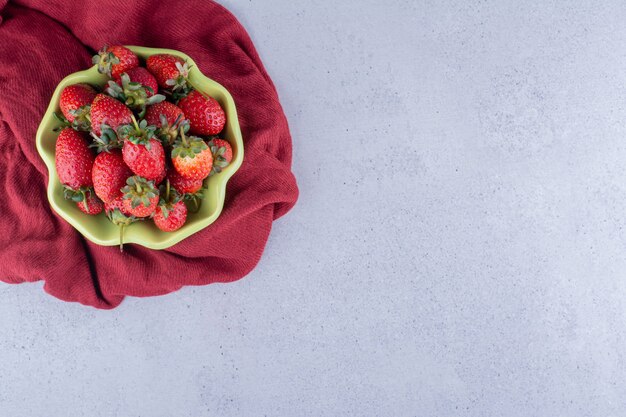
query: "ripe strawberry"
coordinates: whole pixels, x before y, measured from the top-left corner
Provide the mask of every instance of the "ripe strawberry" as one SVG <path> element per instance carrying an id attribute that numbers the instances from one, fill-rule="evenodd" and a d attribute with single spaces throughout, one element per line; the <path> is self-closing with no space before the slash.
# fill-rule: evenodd
<path id="1" fill-rule="evenodd" d="M 147 217 L 153 214 L 159 201 L 159 190 L 155 187 L 153 182 L 139 176 L 133 176 L 127 179 L 127 185 L 122 189 L 123 195 L 123 207 L 125 211 L 136 217 Z"/>
<path id="2" fill-rule="evenodd" d="M 179 107 L 172 103 L 164 101 L 148 107 L 145 115 L 145 119 L 149 125 L 157 126 L 156 134 L 164 144 L 172 144 L 177 137 L 179 128 L 185 117 L 183 112 Z"/>
<path id="3" fill-rule="evenodd" d="M 119 227 L 120 234 L 119 243 L 121 253 L 123 250 L 123 238 L 124 228 L 137 220 L 138 219 L 125 209 L 123 195 L 121 195 L 108 203 L 104 203 L 104 208 L 107 218 L 115 225 Z"/>
<path id="4" fill-rule="evenodd" d="M 167 171 L 164 165 L 164 168 L 160 175 L 154 181 L 157 186 L 162 183 L 165 179 L 167 175 Z"/>
<path id="5" fill-rule="evenodd" d="M 82 201 L 76 203 L 78 208 L 84 213 L 91 215 L 96 215 L 102 212 L 104 208 L 103 202 L 98 198 L 91 188 L 86 194 L 86 198 Z"/>
<path id="6" fill-rule="evenodd" d="M 170 168 L 167 174 L 167 178 L 172 188 L 181 194 L 194 194 L 201 190 L 203 183 L 203 179 L 191 179 L 181 176 L 174 168 Z"/>
<path id="7" fill-rule="evenodd" d="M 154 181 L 160 180 L 164 172 L 165 158 L 164 151 L 162 145 L 155 139 L 151 139 L 146 143 L 135 143 L 131 141 L 125 141 L 122 152 L 124 161 L 131 169 L 135 174 Z"/>
<path id="8" fill-rule="evenodd" d="M 146 67 L 155 77 L 160 87 L 165 89 L 170 88 L 174 91 L 184 90 L 188 88 L 187 81 L 189 68 L 183 59 L 169 54 L 157 54 L 149 57 L 146 61 Z"/>
<path id="9" fill-rule="evenodd" d="M 92 173 L 93 185 L 95 193 L 98 197 L 106 203 L 112 201 L 116 198 L 121 195 L 121 188 L 124 187 L 128 178 L 133 175 L 132 171 L 125 165 L 121 150 L 114 150 L 110 152 L 101 152 L 95 159 L 93 166 Z"/>
<path id="10" fill-rule="evenodd" d="M 215 138 L 208 142 L 208 145 L 211 150 L 213 157 L 213 166 L 211 174 L 220 173 L 222 169 L 229 165 L 232 159 L 232 148 L 230 144 L 226 140 Z"/>
<path id="11" fill-rule="evenodd" d="M 89 84 L 75 84 L 64 88 L 60 96 L 60 100 L 59 104 L 61 111 L 68 122 L 75 128 L 81 130 L 88 130 L 90 127 L 89 112 L 90 114 L 90 106 L 96 95 L 96 91 Z"/>
<path id="12" fill-rule="evenodd" d="M 172 125 L 179 117 L 184 119 L 184 113 L 179 107 L 172 103 L 165 101 L 148 107 L 145 117 L 145 121 L 146 119 L 150 125 L 161 126 L 161 115 L 164 116 L 168 124 Z"/>
<path id="13" fill-rule="evenodd" d="M 216 100 L 210 97 L 206 97 L 195 90 L 190 92 L 187 96 L 179 100 L 178 105 L 184 113 L 190 124 L 190 133 L 198 135 L 216 135 L 222 131 L 226 122 L 226 117 L 224 111 Z"/>
<path id="14" fill-rule="evenodd" d="M 213 159 L 211 151 L 202 138 L 193 136 L 185 137 L 185 129 L 181 127 L 180 132 L 180 136 L 173 146 L 171 153 L 172 164 L 178 173 L 184 177 L 195 180 L 201 180 L 209 176 L 212 168 Z"/>
<path id="15" fill-rule="evenodd" d="M 204 183 L 203 179 L 190 179 L 182 176 L 173 168 L 169 168 L 167 176 L 167 180 L 172 188 L 182 195 L 183 199 L 190 202 L 192 208 L 192 212 L 196 212 L 200 209 L 201 202 L 204 197 L 202 190 Z"/>
<path id="16" fill-rule="evenodd" d="M 126 216 L 132 216 L 124 207 L 124 202 L 123 194 L 119 193 L 121 194 L 109 202 L 105 202 L 104 205 L 105 214 L 108 216 L 117 209 Z"/>
<path id="17" fill-rule="evenodd" d="M 128 76 L 131 82 L 138 83 L 145 88 L 148 98 L 158 93 L 158 84 L 155 77 L 144 67 L 136 67 L 125 72 Z M 121 74 L 120 77 L 116 77 L 116 83 L 120 86 L 122 86 Z"/>
<path id="18" fill-rule="evenodd" d="M 157 206 L 153 219 L 155 224 L 161 231 L 172 232 L 181 228 L 185 223 L 187 215 L 187 207 L 183 201 L 179 201 L 167 209 L 162 206 Z"/>
<path id="19" fill-rule="evenodd" d="M 129 107 L 137 111 L 139 117 L 143 117 L 146 111 L 147 106 L 161 102 L 165 100 L 165 96 L 160 94 L 154 94 L 153 87 L 157 88 L 155 79 L 145 68 L 137 67 L 127 73 L 123 73 L 117 82 L 109 81 L 106 91 L 111 96 L 123 102 Z M 144 85 L 141 81 L 132 80 L 129 73 L 134 73 L 136 80 L 144 79 L 142 80 L 148 83 Z"/>
<path id="20" fill-rule="evenodd" d="M 60 182 L 66 187 L 65 197 L 78 202 L 85 198 L 85 190 L 93 185 L 91 173 L 94 160 L 94 156 L 83 133 L 70 128 L 66 128 L 62 130 L 57 139 L 55 153 L 55 165 Z"/>
<path id="21" fill-rule="evenodd" d="M 91 119 L 92 131 L 99 136 L 102 132 L 102 124 L 108 125 L 111 129 L 115 130 L 122 125 L 132 123 L 132 112 L 122 103 L 104 94 L 98 94 L 95 98 L 91 105 Z"/>
<path id="22" fill-rule="evenodd" d="M 137 56 L 129 49 L 123 46 L 115 45 L 110 47 L 104 46 L 92 59 L 92 63 L 98 65 L 98 71 L 112 78 L 118 78 L 121 74 L 139 66 L 139 61 Z"/>
<path id="23" fill-rule="evenodd" d="M 159 204 L 156 209 L 153 219 L 156 226 L 162 231 L 171 232 L 180 229 L 185 223 L 187 215 L 187 208 L 181 197 L 174 189 L 170 189 L 170 185 L 167 181 L 161 188 Z"/>
<path id="24" fill-rule="evenodd" d="M 165 155 L 163 147 L 159 141 L 154 136 L 156 126 L 147 126 L 147 120 L 142 120 L 139 125 L 133 115 L 132 119 L 133 125 L 127 125 L 123 126 L 118 129 L 118 134 L 124 141 L 122 151 L 124 163 L 137 175 L 152 181 L 156 181 L 162 176 L 165 169 Z"/>

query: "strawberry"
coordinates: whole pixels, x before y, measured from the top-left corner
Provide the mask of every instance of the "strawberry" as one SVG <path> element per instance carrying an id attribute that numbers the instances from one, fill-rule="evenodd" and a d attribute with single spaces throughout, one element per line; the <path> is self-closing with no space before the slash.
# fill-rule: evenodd
<path id="1" fill-rule="evenodd" d="M 183 112 L 179 107 L 172 103 L 164 101 L 148 107 L 145 116 L 145 120 L 151 125 L 157 126 L 156 134 L 164 144 L 172 144 L 177 137 L 180 124 L 183 122 L 185 117 Z"/>
<path id="2" fill-rule="evenodd" d="M 95 159 L 93 166 L 92 173 L 93 185 L 95 193 L 105 203 L 113 201 L 117 197 L 121 195 L 121 188 L 124 187 L 128 178 L 133 175 L 132 171 L 125 165 L 121 150 L 114 150 L 110 152 L 101 152 Z"/>
<path id="3" fill-rule="evenodd" d="M 208 145 L 211 150 L 213 157 L 213 166 L 211 174 L 220 173 L 222 169 L 229 165 L 232 159 L 232 148 L 230 144 L 226 140 L 215 138 L 208 142 Z"/>
<path id="4" fill-rule="evenodd" d="M 160 87 L 165 89 L 170 88 L 174 91 L 182 91 L 187 92 L 189 87 L 187 81 L 189 69 L 184 60 L 173 55 L 167 54 L 158 54 L 147 57 L 146 64 L 147 68 L 155 77 Z"/>
<path id="5" fill-rule="evenodd" d="M 180 196 L 174 189 L 170 189 L 170 185 L 167 181 L 161 188 L 159 204 L 156 209 L 153 218 L 155 224 L 161 231 L 171 232 L 180 229 L 185 223 L 187 215 L 187 208 Z"/>
<path id="6" fill-rule="evenodd" d="M 159 201 L 159 190 L 155 187 L 153 182 L 139 176 L 133 176 L 127 179 L 126 186 L 122 188 L 123 196 L 123 207 L 125 211 L 136 217 L 147 217 L 153 214 Z"/>
<path id="7" fill-rule="evenodd" d="M 91 124 L 89 118 L 90 106 L 96 95 L 94 88 L 87 84 L 75 84 L 64 88 L 61 93 L 59 104 L 61 111 L 63 115 L 71 126 L 79 130 L 88 130 Z"/>
<path id="8" fill-rule="evenodd" d="M 203 179 L 191 179 L 181 176 L 174 168 L 170 168 L 167 174 L 167 178 L 172 188 L 173 188 L 178 192 L 185 195 L 190 194 L 194 194 L 201 190 L 203 183 Z"/>
<path id="9" fill-rule="evenodd" d="M 137 67 L 125 72 L 128 76 L 130 81 L 134 83 L 139 83 L 146 91 L 148 98 L 158 93 L 158 84 L 155 77 L 144 67 Z M 120 86 L 124 85 L 122 84 L 121 73 L 120 77 L 116 77 L 116 83 Z"/>
<path id="10" fill-rule="evenodd" d="M 146 120 L 142 120 L 139 125 L 133 115 L 132 119 L 133 125 L 127 125 L 123 126 L 118 129 L 118 134 L 124 141 L 122 151 L 124 163 L 137 175 L 145 178 L 154 181 L 160 178 L 165 170 L 165 155 L 163 147 L 159 141 L 154 136 L 156 126 L 148 126 Z"/>
<path id="11" fill-rule="evenodd" d="M 164 166 L 163 170 L 159 176 L 154 180 L 156 186 L 160 184 L 166 179 L 167 173 L 165 166 Z"/>
<path id="12" fill-rule="evenodd" d="M 110 47 L 104 46 L 92 59 L 93 64 L 97 65 L 99 73 L 106 74 L 113 79 L 118 78 L 121 74 L 139 66 L 139 59 L 131 50 L 123 46 L 115 45 Z"/>
<path id="13" fill-rule="evenodd" d="M 193 208 L 192 212 L 196 212 L 200 209 L 201 202 L 204 196 L 201 190 L 204 182 L 203 179 L 190 179 L 182 176 L 173 168 L 169 168 L 167 176 L 167 180 L 173 189 L 182 195 L 183 199 L 190 202 L 192 208 Z"/>
<path id="14" fill-rule="evenodd" d="M 171 232 L 180 229 L 185 223 L 187 215 L 187 208 L 184 202 L 181 200 L 170 206 L 157 206 L 153 219 L 156 226 L 162 231 Z"/>
<path id="15" fill-rule="evenodd" d="M 122 149 L 124 161 L 136 175 L 142 176 L 150 180 L 156 181 L 162 178 L 164 170 L 165 160 L 165 155 L 162 145 L 155 139 L 149 139 L 148 143 L 135 143 L 131 141 L 126 141 Z"/>
<path id="16" fill-rule="evenodd" d="M 211 172 L 213 160 L 211 150 L 202 138 L 193 136 L 185 137 L 185 127 L 180 127 L 180 136 L 174 144 L 171 153 L 172 164 L 176 170 L 181 176 L 194 180 L 201 180 L 207 177 Z"/>
<path id="17" fill-rule="evenodd" d="M 102 124 L 106 124 L 115 131 L 121 125 L 132 123 L 132 112 L 123 104 L 109 96 L 102 94 L 98 94 L 95 98 L 91 105 L 91 119 L 92 131 L 99 136 L 102 132 Z"/>
<path id="18" fill-rule="evenodd" d="M 108 203 L 104 203 L 104 208 L 107 218 L 115 225 L 119 227 L 120 233 L 119 246 L 120 244 L 120 252 L 123 252 L 123 236 L 124 228 L 137 220 L 138 219 L 125 209 L 123 195 L 121 195 Z"/>
<path id="19" fill-rule="evenodd" d="M 178 102 L 178 105 L 184 113 L 190 124 L 190 133 L 198 135 L 215 135 L 221 132 L 224 127 L 226 121 L 226 117 L 224 111 L 219 104 L 214 98 L 202 95 L 199 91 L 194 90 Z"/>
<path id="20" fill-rule="evenodd" d="M 98 198 L 94 192 L 90 189 L 86 194 L 86 198 L 82 201 L 76 203 L 78 208 L 85 214 L 93 215 L 97 215 L 103 211 L 104 205 L 102 201 Z"/>
<path id="21" fill-rule="evenodd" d="M 109 81 L 106 92 L 113 97 L 123 102 L 129 107 L 137 111 L 139 117 L 143 117 L 146 111 L 146 106 L 158 103 L 165 100 L 165 96 L 155 93 L 157 87 L 155 78 L 144 68 L 139 67 L 122 74 L 117 82 Z M 129 73 L 132 73 L 135 79 L 132 79 Z"/>
<path id="22" fill-rule="evenodd" d="M 87 198 L 86 193 L 93 184 L 91 175 L 94 158 L 84 134 L 73 129 L 69 128 L 64 128 L 58 136 L 55 148 L 55 164 L 57 173 L 60 181 L 65 187 L 64 195 L 66 199 L 70 199 L 76 202 L 79 202 Z"/>
<path id="23" fill-rule="evenodd" d="M 161 125 L 161 115 L 165 116 L 165 119 L 169 125 L 173 125 L 176 120 L 180 118 L 184 118 L 184 113 L 179 107 L 172 103 L 165 101 L 160 103 L 149 106 L 146 113 L 145 118 L 148 122 L 148 124 L 157 126 Z"/>
<path id="24" fill-rule="evenodd" d="M 131 216 L 130 212 L 125 210 L 123 200 L 124 202 L 123 194 L 121 194 L 109 202 L 105 202 L 104 205 L 105 214 L 108 216 L 117 209 L 126 216 Z"/>

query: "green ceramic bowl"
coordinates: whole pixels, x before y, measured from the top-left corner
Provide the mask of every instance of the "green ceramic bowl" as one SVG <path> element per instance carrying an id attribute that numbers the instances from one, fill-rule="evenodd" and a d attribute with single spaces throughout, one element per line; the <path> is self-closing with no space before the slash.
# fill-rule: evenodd
<path id="1" fill-rule="evenodd" d="M 198 89 L 216 99 L 225 110 L 227 122 L 222 135 L 233 147 L 233 161 L 221 173 L 211 176 L 208 181 L 208 189 L 204 191 L 204 198 L 198 213 L 189 213 L 186 224 L 180 229 L 174 232 L 162 232 L 150 221 L 137 222 L 126 228 L 124 234 L 124 242 L 138 244 L 153 249 L 165 249 L 175 244 L 210 225 L 217 219 L 223 208 L 227 181 L 241 166 L 243 159 L 243 143 L 234 100 L 228 91 L 221 85 L 203 75 L 195 64 L 193 60 L 183 53 L 173 50 L 131 46 L 127 47 L 143 59 L 155 54 L 167 53 L 186 59 L 191 67 L 189 78 Z M 110 246 L 119 244 L 119 229 L 108 221 L 104 214 L 90 216 L 81 212 L 73 202 L 64 199 L 62 186 L 59 181 L 55 167 L 55 145 L 58 134 L 52 131 L 59 123 L 53 116 L 54 111 L 60 113 L 59 100 L 61 91 L 67 86 L 79 83 L 88 83 L 93 85 L 104 86 L 108 80 L 107 76 L 98 73 L 96 66 L 71 74 L 61 81 L 55 91 L 37 132 L 36 139 L 37 150 L 47 166 L 49 173 L 47 195 L 52 208 L 84 236 L 96 244 Z"/>

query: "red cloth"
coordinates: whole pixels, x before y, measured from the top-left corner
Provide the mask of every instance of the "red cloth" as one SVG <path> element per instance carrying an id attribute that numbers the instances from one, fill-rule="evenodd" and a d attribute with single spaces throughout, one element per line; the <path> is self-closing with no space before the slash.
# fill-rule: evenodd
<path id="1" fill-rule="evenodd" d="M 235 18 L 220 5 L 209 1 L 143 1 L 107 0 L 76 2 L 38 0 L 0 1 L 0 164 L 0 182 L 3 192 L 0 204 L 0 280 L 10 283 L 45 280 L 45 291 L 58 298 L 105 309 L 114 308 L 128 295 L 141 297 L 165 294 L 185 286 L 234 281 L 246 275 L 259 261 L 273 221 L 287 212 L 296 202 L 298 191 L 291 170 L 291 136 L 274 87 L 245 31 Z M 193 58 L 202 72 L 225 86 L 235 98 L 245 145 L 245 156 L 242 168 L 229 180 L 224 212 L 214 224 L 167 250 L 155 251 L 129 244 L 122 255 L 116 247 L 102 247 L 89 242 L 51 210 L 46 195 L 47 171 L 35 148 L 35 133 L 55 87 L 65 75 L 91 66 L 91 54 L 105 43 L 169 48 L 183 51 Z"/>

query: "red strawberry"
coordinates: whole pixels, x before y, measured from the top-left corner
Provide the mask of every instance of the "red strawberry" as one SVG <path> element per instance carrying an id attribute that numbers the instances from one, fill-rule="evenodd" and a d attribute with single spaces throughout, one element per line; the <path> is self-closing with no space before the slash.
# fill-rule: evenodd
<path id="1" fill-rule="evenodd" d="M 173 168 L 169 168 L 168 173 L 167 180 L 173 189 L 183 196 L 184 199 L 190 202 L 192 208 L 192 212 L 197 212 L 200 207 L 201 201 L 204 197 L 201 191 L 203 186 L 203 179 L 190 179 L 182 176 Z"/>
<path id="2" fill-rule="evenodd" d="M 163 143 L 170 144 L 174 142 L 178 135 L 178 131 L 181 123 L 185 117 L 183 112 L 178 106 L 166 101 L 164 101 L 148 107 L 145 115 L 145 119 L 149 125 L 157 126 L 157 130 L 156 133 Z"/>
<path id="3" fill-rule="evenodd" d="M 62 113 L 69 123 L 81 130 L 87 130 L 90 126 L 89 116 L 90 110 L 90 106 L 96 95 L 96 91 L 89 84 L 75 84 L 64 88 L 61 93 L 59 105 Z"/>
<path id="4" fill-rule="evenodd" d="M 125 165 L 121 150 L 114 150 L 110 152 L 101 152 L 96 158 L 93 166 L 92 175 L 94 191 L 97 196 L 105 202 L 111 202 L 117 197 L 121 195 L 121 188 L 125 186 L 128 178 L 133 175 L 132 171 Z"/>
<path id="5" fill-rule="evenodd" d="M 55 163 L 58 176 L 61 183 L 68 188 L 76 191 L 82 188 L 90 187 L 93 185 L 91 173 L 94 160 L 94 156 L 83 133 L 70 128 L 66 128 L 61 131 L 56 142 L 55 159 Z"/>
<path id="6" fill-rule="evenodd" d="M 191 179 L 181 176 L 175 169 L 171 168 L 168 171 L 167 177 L 169 181 L 172 188 L 173 188 L 181 194 L 194 194 L 198 192 L 202 188 L 203 184 L 203 179 Z"/>
<path id="7" fill-rule="evenodd" d="M 104 203 L 104 209 L 107 217 L 113 224 L 119 227 L 120 235 L 119 243 L 120 247 L 120 251 L 123 251 L 123 236 L 124 228 L 137 220 L 138 219 L 125 209 L 123 195 L 120 196 L 108 203 Z"/>
<path id="8" fill-rule="evenodd" d="M 112 78 L 118 78 L 121 74 L 139 66 L 139 61 L 137 56 L 129 49 L 123 46 L 115 45 L 110 47 L 104 46 L 92 59 L 92 63 L 98 65 L 98 71 Z"/>
<path id="9" fill-rule="evenodd" d="M 159 201 L 159 191 L 155 187 L 153 182 L 139 176 L 133 176 L 127 179 L 127 185 L 121 190 L 124 194 L 123 199 L 123 207 L 125 211 L 136 217 L 147 217 L 153 214 Z"/>
<path id="10" fill-rule="evenodd" d="M 92 131 L 99 136 L 102 132 L 101 128 L 103 123 L 115 130 L 122 125 L 132 123 L 132 113 L 128 107 L 113 98 L 103 94 L 98 94 L 95 98 L 91 105 L 91 119 Z"/>
<path id="11" fill-rule="evenodd" d="M 126 72 L 131 82 L 140 84 L 146 88 L 147 97 L 151 97 L 158 92 L 158 84 L 155 77 L 145 68 L 141 67 L 137 67 L 126 71 Z M 116 77 L 116 83 L 120 86 L 122 86 L 121 74 L 119 77 Z"/>
<path id="12" fill-rule="evenodd" d="M 187 208 L 181 197 L 174 189 L 170 189 L 170 185 L 168 181 L 163 187 L 162 185 L 160 193 L 161 197 L 153 218 L 155 224 L 161 231 L 171 232 L 180 229 L 185 223 L 187 215 Z"/>
<path id="13" fill-rule="evenodd" d="M 147 144 L 139 143 L 134 143 L 128 140 L 124 142 L 124 146 L 121 153 L 124 155 L 124 161 L 135 174 L 154 181 L 160 179 L 165 169 L 165 151 L 163 151 L 163 147 L 159 141 L 155 139 L 150 139 Z"/>
<path id="14" fill-rule="evenodd" d="M 229 165 L 232 159 L 232 148 L 230 144 L 226 140 L 215 138 L 208 142 L 208 145 L 212 152 L 213 158 L 213 166 L 211 174 L 220 173 L 222 169 Z"/>
<path id="15" fill-rule="evenodd" d="M 78 208 L 84 213 L 91 215 L 96 215 L 102 212 L 104 208 L 104 204 L 95 194 L 91 189 L 86 194 L 86 198 L 82 201 L 76 203 Z"/>
<path id="16" fill-rule="evenodd" d="M 155 139 L 154 134 L 156 127 L 147 125 L 147 121 L 143 120 L 138 124 L 133 115 L 132 119 L 133 125 L 127 125 L 122 127 L 118 130 L 118 134 L 124 141 L 122 151 L 124 163 L 137 175 L 152 181 L 156 181 L 162 176 L 165 169 L 165 155 L 163 147 L 159 141 Z"/>
<path id="17" fill-rule="evenodd" d="M 105 202 L 104 205 L 105 215 L 109 216 L 117 209 L 123 214 L 127 216 L 132 216 L 124 207 L 124 202 L 123 194 L 119 193 L 121 194 L 109 202 Z"/>
<path id="18" fill-rule="evenodd" d="M 153 105 L 148 108 L 145 116 L 145 120 L 147 120 L 149 125 L 161 126 L 161 120 L 160 116 L 163 115 L 168 123 L 168 124 L 172 125 L 179 117 L 184 118 L 184 113 L 179 107 L 172 103 L 165 101 Z"/>
<path id="19" fill-rule="evenodd" d="M 161 206 L 157 206 L 153 219 L 157 227 L 162 231 L 171 232 L 180 229 L 185 223 L 187 215 L 187 207 L 183 201 L 178 201 L 167 210 Z"/>
<path id="20" fill-rule="evenodd" d="M 146 61 L 146 67 L 155 77 L 160 87 L 165 88 L 171 88 L 174 90 L 184 89 L 187 85 L 186 80 L 188 76 L 188 68 L 184 60 L 173 55 L 167 54 L 157 54 L 149 57 Z"/>
<path id="21" fill-rule="evenodd" d="M 222 131 L 226 122 L 226 117 L 224 111 L 216 100 L 210 97 L 206 97 L 195 90 L 190 92 L 187 96 L 179 100 L 178 105 L 184 113 L 190 124 L 190 133 L 198 135 L 216 135 Z"/>
<path id="22" fill-rule="evenodd" d="M 194 180 L 201 180 L 209 176 L 212 168 L 213 159 L 212 154 L 210 149 L 203 139 L 193 136 L 186 137 L 183 127 L 180 130 L 181 137 L 174 143 L 171 154 L 172 163 L 177 172 L 182 176 Z"/>
<path id="23" fill-rule="evenodd" d="M 150 139 L 147 144 L 139 143 L 134 143 L 130 141 L 125 141 L 122 152 L 124 161 L 131 169 L 134 173 L 150 180 L 156 181 L 161 178 L 164 171 L 165 159 L 164 151 L 162 145 L 155 139 Z"/>
<path id="24" fill-rule="evenodd" d="M 154 181 L 156 186 L 162 183 L 165 179 L 167 175 L 167 171 L 165 167 L 165 165 L 163 169 L 163 170 L 159 176 Z"/>
<path id="25" fill-rule="evenodd" d="M 205 197 L 201 191 L 204 183 L 203 179 L 190 179 L 182 176 L 173 168 L 169 168 L 168 173 L 167 180 L 173 189 L 183 196 L 183 198 L 192 204 L 193 212 L 197 212 L 200 208 L 201 200 Z"/>

